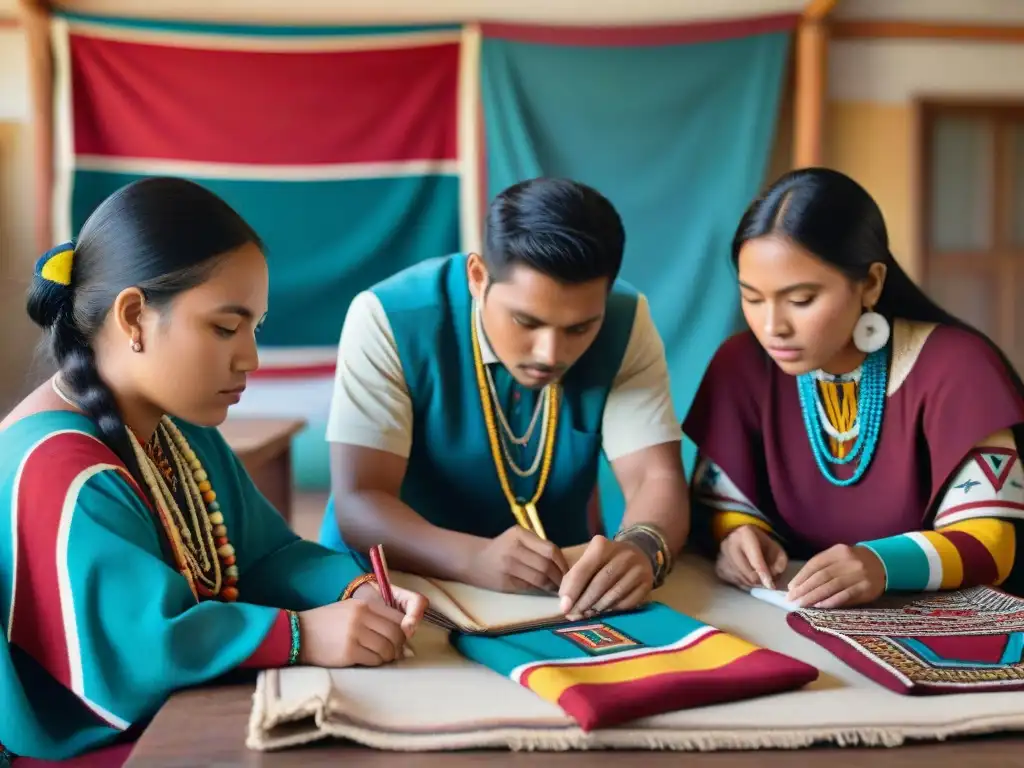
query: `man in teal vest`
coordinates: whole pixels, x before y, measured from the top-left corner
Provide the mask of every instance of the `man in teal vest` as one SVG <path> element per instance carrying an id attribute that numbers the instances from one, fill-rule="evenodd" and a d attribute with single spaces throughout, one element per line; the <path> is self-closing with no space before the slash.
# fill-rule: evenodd
<path id="1" fill-rule="evenodd" d="M 600 610 L 629 608 L 641 602 L 664 578 L 689 531 L 689 505 L 681 454 L 681 431 L 671 401 L 664 347 L 651 319 L 646 299 L 618 278 L 626 235 L 612 203 L 589 187 L 567 180 L 538 179 L 517 184 L 497 196 L 488 212 L 483 253 L 442 257 L 412 266 L 359 295 L 352 302 L 342 330 L 327 439 L 331 442 L 332 492 L 320 535 L 324 544 L 365 554 L 372 545 L 383 544 L 392 568 L 508 592 L 556 591 L 570 620 Z M 602 449 L 610 461 L 627 501 L 623 526 L 611 540 L 595 533 L 588 513 Z"/>

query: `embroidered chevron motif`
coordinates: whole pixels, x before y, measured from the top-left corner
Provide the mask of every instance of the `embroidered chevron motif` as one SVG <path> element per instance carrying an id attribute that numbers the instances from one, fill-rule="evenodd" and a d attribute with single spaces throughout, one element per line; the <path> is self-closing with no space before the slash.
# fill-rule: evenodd
<path id="1" fill-rule="evenodd" d="M 1015 450 L 993 447 L 973 451 L 972 454 L 975 460 L 984 473 L 996 492 L 1001 490 L 1010 474 L 1017 457 Z"/>

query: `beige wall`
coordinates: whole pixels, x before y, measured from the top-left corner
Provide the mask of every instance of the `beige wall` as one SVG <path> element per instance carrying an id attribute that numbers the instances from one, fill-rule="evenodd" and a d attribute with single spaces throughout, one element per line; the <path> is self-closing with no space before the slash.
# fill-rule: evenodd
<path id="1" fill-rule="evenodd" d="M 917 180 L 918 154 L 915 102 L 922 99 L 990 98 L 1024 101 L 1024 44 L 972 42 L 949 40 L 839 40 L 829 46 L 829 101 L 825 131 L 825 162 L 857 178 L 877 200 L 887 221 L 893 254 L 915 279 L 921 272 L 917 227 L 919 212 Z M 896 5 L 907 8 L 906 0 L 853 0 L 860 10 L 842 5 L 849 17 L 884 15 L 883 11 L 896 12 Z M 995 5 L 985 0 L 974 11 L 990 13 L 971 21 L 996 23 Z M 933 5 L 936 12 L 952 13 L 952 4 L 944 1 Z M 1024 15 L 1024 3 L 1014 3 L 1018 16 Z M 999 6 L 1009 13 L 1011 3 Z"/>
<path id="2" fill-rule="evenodd" d="M 880 206 L 889 231 L 890 249 L 899 263 L 912 275 L 918 274 L 918 258 L 914 233 L 916 218 L 913 181 L 916 147 L 913 134 L 913 108 L 907 104 L 885 104 L 866 102 L 830 102 L 826 114 L 825 147 L 826 164 L 853 177 L 869 191 Z"/>
<path id="3" fill-rule="evenodd" d="M 1024 22 L 1024 3 L 1016 0 L 928 0 L 840 0 L 832 15 L 837 18 L 904 21 L 908 20 L 947 23 L 980 24 L 1016 24 Z"/>

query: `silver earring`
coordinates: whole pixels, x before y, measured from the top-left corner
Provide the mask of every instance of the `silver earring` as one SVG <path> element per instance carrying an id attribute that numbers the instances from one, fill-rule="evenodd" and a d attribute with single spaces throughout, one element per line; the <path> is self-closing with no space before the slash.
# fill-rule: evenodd
<path id="1" fill-rule="evenodd" d="M 867 355 L 883 348 L 888 342 L 891 332 L 891 328 L 885 317 L 869 309 L 861 315 L 856 324 L 853 331 L 853 342 L 857 349 Z"/>

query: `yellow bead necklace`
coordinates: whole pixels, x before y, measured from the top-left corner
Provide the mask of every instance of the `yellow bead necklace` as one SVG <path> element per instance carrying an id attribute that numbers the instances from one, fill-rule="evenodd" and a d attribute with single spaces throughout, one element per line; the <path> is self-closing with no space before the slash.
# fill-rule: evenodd
<path id="1" fill-rule="evenodd" d="M 531 531 L 543 539 L 547 538 L 536 507 L 549 479 L 556 437 L 560 399 L 560 390 L 557 383 L 550 384 L 543 437 L 544 442 L 539 481 L 532 497 L 527 501 L 522 501 L 513 493 L 503 459 L 501 439 L 497 427 L 494 409 L 498 405 L 492 401 L 488 389 L 486 371 L 483 361 L 475 314 L 471 319 L 471 336 L 475 371 L 491 453 L 501 487 L 517 523 L 522 527 Z"/>

